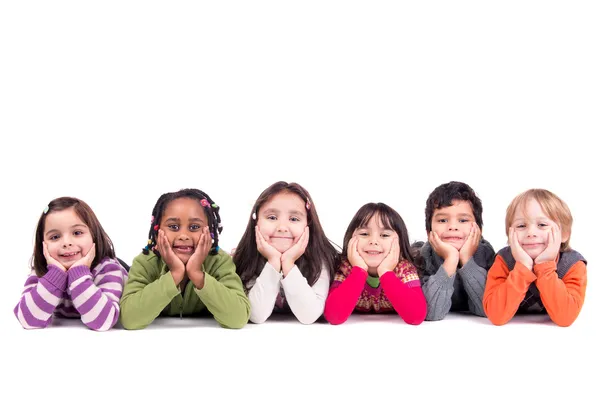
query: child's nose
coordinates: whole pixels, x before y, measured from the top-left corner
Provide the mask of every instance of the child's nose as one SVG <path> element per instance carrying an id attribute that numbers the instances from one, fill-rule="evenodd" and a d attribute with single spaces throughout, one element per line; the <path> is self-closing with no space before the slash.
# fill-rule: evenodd
<path id="1" fill-rule="evenodd" d="M 537 236 L 537 227 L 533 225 L 530 225 L 527 230 L 527 236 L 529 237 L 533 237 Z"/>
<path id="2" fill-rule="evenodd" d="M 188 233 L 182 230 L 182 231 L 179 232 L 179 240 L 190 240 L 191 238 L 189 234 L 188 236 Z"/>
<path id="3" fill-rule="evenodd" d="M 378 242 L 378 238 L 376 236 L 372 236 L 370 237 L 369 238 L 369 244 L 376 245 L 380 244 Z"/>
<path id="4" fill-rule="evenodd" d="M 283 232 L 287 232 L 288 230 L 288 228 L 287 223 L 283 222 L 280 222 L 277 228 L 278 231 Z"/>

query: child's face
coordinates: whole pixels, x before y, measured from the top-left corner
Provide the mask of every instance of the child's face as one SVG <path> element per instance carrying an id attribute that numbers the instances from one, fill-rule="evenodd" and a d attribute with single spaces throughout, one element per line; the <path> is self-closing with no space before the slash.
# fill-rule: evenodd
<path id="1" fill-rule="evenodd" d="M 539 203 L 535 199 L 531 199 L 526 202 L 525 207 L 519 207 L 516 211 L 511 225 L 516 231 L 518 241 L 521 246 L 530 257 L 535 260 L 547 247 L 549 235 L 551 230 L 552 221 L 543 211 Z M 565 235 L 562 235 L 562 241 L 566 241 Z"/>
<path id="2" fill-rule="evenodd" d="M 202 228 L 208 225 L 208 219 L 200 203 L 197 199 L 187 198 L 179 198 L 168 202 L 161 219 L 160 227 L 165 233 L 173 251 L 185 265 L 194 252 L 201 235 Z"/>
<path id="3" fill-rule="evenodd" d="M 386 229 L 382 223 L 378 214 L 374 214 L 371 218 L 366 226 L 355 230 L 353 236 L 358 237 L 358 251 L 360 255 L 365 261 L 369 268 L 377 268 L 382 262 L 388 254 L 391 248 L 393 240 L 399 240 L 394 230 Z"/>
<path id="4" fill-rule="evenodd" d="M 295 244 L 303 233 L 307 223 L 307 212 L 304 201 L 298 195 L 288 192 L 283 192 L 274 196 L 260 208 L 257 217 L 257 225 L 265 240 L 279 252 L 283 253 Z"/>
<path id="5" fill-rule="evenodd" d="M 432 231 L 435 232 L 442 241 L 451 245 L 458 250 L 462 248 L 469 235 L 472 224 L 476 222 L 470 202 L 462 200 L 454 200 L 451 206 L 439 208 L 435 210 L 432 217 L 431 226 Z"/>
<path id="6" fill-rule="evenodd" d="M 93 245 L 93 238 L 89 228 L 79 217 L 76 213 L 73 207 L 60 211 L 52 211 L 46 217 L 44 229 L 44 241 L 47 245 L 50 256 L 67 268 L 72 266 L 89 252 Z"/>

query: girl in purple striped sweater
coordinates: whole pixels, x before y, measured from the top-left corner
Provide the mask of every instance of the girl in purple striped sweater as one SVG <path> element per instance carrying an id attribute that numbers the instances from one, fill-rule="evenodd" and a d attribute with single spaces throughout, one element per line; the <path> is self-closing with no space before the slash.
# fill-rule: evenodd
<path id="1" fill-rule="evenodd" d="M 51 201 L 40 216 L 36 231 L 31 273 L 27 279 L 21 298 L 14 310 L 15 315 L 25 329 L 44 328 L 50 324 L 53 314 L 63 317 L 81 318 L 82 322 L 91 329 L 104 332 L 114 326 L 119 316 L 119 302 L 127 276 L 127 272 L 116 258 L 111 240 L 105 232 L 91 208 L 81 200 L 69 197 L 61 197 Z"/>

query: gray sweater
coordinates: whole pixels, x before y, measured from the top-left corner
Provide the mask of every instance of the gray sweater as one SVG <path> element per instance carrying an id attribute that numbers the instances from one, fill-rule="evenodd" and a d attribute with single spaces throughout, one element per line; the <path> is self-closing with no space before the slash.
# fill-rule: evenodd
<path id="1" fill-rule="evenodd" d="M 488 271 L 493 263 L 495 254 L 492 245 L 482 238 L 479 245 L 473 256 L 466 264 L 459 268 L 455 274 L 448 276 L 445 269 L 441 267 L 444 261 L 433 249 L 427 241 L 419 251 L 423 259 L 418 268 L 424 294 L 427 301 L 427 311 L 426 320 L 441 320 L 451 311 L 466 311 L 482 317 L 486 316 L 482 303 Z"/>

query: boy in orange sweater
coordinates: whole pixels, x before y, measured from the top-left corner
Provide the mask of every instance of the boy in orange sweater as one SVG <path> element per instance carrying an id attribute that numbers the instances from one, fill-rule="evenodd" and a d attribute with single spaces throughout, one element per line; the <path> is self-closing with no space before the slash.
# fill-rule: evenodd
<path id="1" fill-rule="evenodd" d="M 483 302 L 484 309 L 491 322 L 496 325 L 506 324 L 517 312 L 547 312 L 551 319 L 559 326 L 569 326 L 574 322 L 583 306 L 587 282 L 586 261 L 582 255 L 570 248 L 569 243 L 573 219 L 566 203 L 549 191 L 541 189 L 531 189 L 517 196 L 508 207 L 505 222 L 509 245 L 498 252 L 488 275 Z"/>

